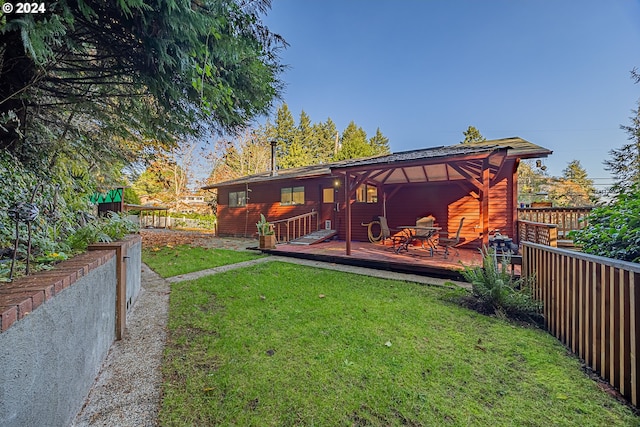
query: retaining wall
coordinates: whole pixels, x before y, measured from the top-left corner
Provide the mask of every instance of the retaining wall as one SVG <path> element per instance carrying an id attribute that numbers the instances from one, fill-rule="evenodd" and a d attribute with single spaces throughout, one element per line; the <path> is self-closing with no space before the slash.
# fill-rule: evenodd
<path id="1" fill-rule="evenodd" d="M 82 406 L 116 335 L 116 290 L 117 280 L 116 265 L 118 261 L 115 250 L 93 250 L 58 264 L 54 270 L 34 274 L 0 286 L 0 426 L 50 425 L 55 426 L 69 425 Z M 123 240 L 122 247 L 126 250 L 127 306 L 132 305 L 140 289 L 141 239 L 136 235 Z"/>

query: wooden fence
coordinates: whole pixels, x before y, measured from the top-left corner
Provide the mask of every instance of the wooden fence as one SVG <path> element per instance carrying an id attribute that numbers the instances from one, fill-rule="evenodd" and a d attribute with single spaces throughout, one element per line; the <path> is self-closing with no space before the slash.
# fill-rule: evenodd
<path id="1" fill-rule="evenodd" d="M 582 359 L 590 367 L 613 386 L 634 405 L 638 406 L 638 384 L 640 372 L 640 340 L 635 336 L 640 329 L 640 290 L 635 290 L 640 283 L 640 264 L 621 261 L 527 242 L 523 242 L 522 276 L 534 277 L 534 297 L 543 302 L 545 323 L 548 330 Z"/>
<path id="2" fill-rule="evenodd" d="M 541 244 L 548 246 L 557 247 L 558 234 L 556 224 L 542 223 L 522 220 L 518 220 L 518 234 L 519 242 L 529 242 Z"/>
<path id="3" fill-rule="evenodd" d="M 310 233 L 319 229 L 318 218 L 318 211 L 313 211 L 309 213 L 282 220 L 271 222 L 272 227 L 278 243 L 285 243 Z"/>
<path id="4" fill-rule="evenodd" d="M 558 227 L 557 234 L 559 239 L 568 239 L 568 233 L 573 230 L 578 230 L 588 226 L 587 217 L 593 208 L 589 207 L 544 207 L 542 208 L 518 208 L 518 219 L 527 221 L 550 224 L 556 224 Z"/>

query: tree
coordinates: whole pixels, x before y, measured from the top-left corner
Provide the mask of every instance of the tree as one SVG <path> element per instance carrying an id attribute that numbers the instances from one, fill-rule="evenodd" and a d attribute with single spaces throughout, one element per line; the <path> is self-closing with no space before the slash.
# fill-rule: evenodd
<path id="1" fill-rule="evenodd" d="M 238 129 L 255 116 L 267 112 L 281 87 L 278 77 L 282 67 L 278 62 L 277 51 L 286 45 L 283 39 L 269 31 L 262 23 L 260 17 L 269 7 L 269 0 L 259 0 L 254 2 L 213 0 L 194 2 L 124 0 L 118 1 L 90 0 L 80 1 L 62 0 L 47 3 L 47 14 L 4 15 L 0 24 L 0 132 L 0 148 L 11 153 L 20 161 L 35 168 L 48 170 L 61 153 L 96 168 L 114 161 L 129 162 L 153 148 L 165 147 L 189 135 L 198 136 L 209 130 L 228 131 Z"/>
<path id="2" fill-rule="evenodd" d="M 207 185 L 234 179 L 247 175 L 261 173 L 270 170 L 271 162 L 271 150 L 270 141 L 272 140 L 269 135 L 273 132 L 270 125 L 255 130 L 247 130 L 242 133 L 238 133 L 234 140 L 220 140 L 216 142 L 213 152 L 208 157 L 211 163 L 211 172 L 207 181 Z"/>
<path id="3" fill-rule="evenodd" d="M 482 136 L 478 129 L 477 129 L 473 126 L 469 126 L 467 130 L 463 131 L 464 139 L 461 143 L 464 144 L 476 142 L 481 142 L 486 141 L 486 138 Z"/>
<path id="4" fill-rule="evenodd" d="M 545 170 L 534 167 L 529 161 L 521 161 L 518 166 L 518 179 L 517 183 L 518 187 L 518 200 L 520 203 L 529 204 L 539 200 L 542 195 L 548 193 L 550 179 Z"/>
<path id="5" fill-rule="evenodd" d="M 563 177 L 552 179 L 549 188 L 549 198 L 556 206 L 588 206 L 593 204 L 597 199 L 597 192 L 594 185 L 593 180 L 589 179 L 586 171 L 581 165 L 579 160 L 572 160 L 563 171 Z"/>
<path id="6" fill-rule="evenodd" d="M 630 143 L 624 145 L 618 149 L 612 149 L 609 153 L 611 158 L 604 161 L 605 169 L 611 172 L 615 181 L 611 191 L 615 194 L 619 194 L 623 192 L 634 185 L 640 184 L 640 110 L 632 110 L 634 115 L 630 117 L 631 125 L 627 126 L 622 125 L 621 128 L 627 133 Z"/>
<path id="7" fill-rule="evenodd" d="M 295 143 L 297 130 L 296 128 L 295 121 L 286 103 L 283 103 L 279 108 L 276 113 L 274 138 L 277 142 L 277 149 L 279 167 L 286 168 L 292 167 L 296 160 L 290 157 L 291 146 Z"/>
<path id="8" fill-rule="evenodd" d="M 608 205 L 598 207 L 592 210 L 588 218 L 589 226 L 580 230 L 571 232 L 572 239 L 587 253 L 633 262 L 640 262 L 640 185 L 636 184 L 627 189 Z"/>
<path id="9" fill-rule="evenodd" d="M 330 162 L 336 152 L 337 146 L 337 138 L 339 138 L 339 133 L 334 122 L 329 117 L 325 122 L 313 124 L 314 142 L 312 149 L 312 158 L 316 160 L 317 163 L 326 163 Z"/>
<path id="10" fill-rule="evenodd" d="M 367 140 L 367 136 L 364 130 L 360 127 L 356 125 L 354 121 L 351 121 L 343 133 L 341 139 L 341 147 L 335 157 L 335 160 L 341 160 L 365 157 L 373 156 L 375 153 L 373 149 Z"/>
<path id="11" fill-rule="evenodd" d="M 294 130 L 293 139 L 287 148 L 287 153 L 283 158 L 278 160 L 278 162 L 282 168 L 290 168 L 310 165 L 316 163 L 316 159 L 312 158 L 314 138 L 310 117 L 303 110 L 300 115 L 299 124 Z"/>
<path id="12" fill-rule="evenodd" d="M 389 139 L 383 135 L 379 128 L 376 129 L 376 134 L 369 140 L 369 144 L 372 148 L 375 154 L 381 154 L 381 155 L 390 153 Z"/>

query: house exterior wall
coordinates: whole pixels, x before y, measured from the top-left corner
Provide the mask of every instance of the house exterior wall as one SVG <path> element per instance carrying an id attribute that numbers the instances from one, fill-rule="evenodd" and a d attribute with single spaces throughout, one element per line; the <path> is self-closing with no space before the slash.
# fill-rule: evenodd
<path id="1" fill-rule="evenodd" d="M 327 188 L 334 188 L 335 177 L 325 177 L 296 180 L 281 180 L 226 187 L 218 189 L 218 235 L 223 236 L 237 236 L 254 237 L 258 234 L 255 224 L 259 221 L 261 213 L 265 215 L 268 221 L 272 222 L 308 213 L 314 210 L 320 212 L 319 220 L 323 226 L 325 220 L 335 221 L 334 207 L 335 203 L 322 203 L 322 189 Z M 281 188 L 303 186 L 305 190 L 305 201 L 303 205 L 284 205 L 280 204 L 281 194 Z M 240 207 L 229 207 L 229 192 L 245 191 L 249 188 L 247 205 Z M 336 195 L 340 194 L 339 190 Z"/>
<path id="2" fill-rule="evenodd" d="M 228 206 L 228 192 L 247 190 L 245 184 L 218 189 L 218 234 L 222 236 L 241 236 L 252 237 L 256 235 L 256 225 L 261 213 L 271 222 L 315 211 L 319 212 L 320 228 L 324 227 L 324 221 L 332 220 L 332 228 L 337 230 L 339 239 L 346 239 L 345 194 L 342 177 L 327 176 L 316 178 L 272 181 L 250 184 L 247 206 L 234 208 Z M 480 215 L 481 204 L 478 189 L 467 181 L 443 182 L 405 185 L 393 194 L 394 186 L 378 186 L 378 203 L 351 202 L 351 219 L 352 241 L 368 241 L 367 224 L 385 213 L 385 193 L 392 196 L 386 199 L 386 215 L 390 227 L 415 224 L 418 218 L 432 214 L 436 219 L 436 225 L 442 228 L 442 232 L 452 235 L 456 233 L 461 217 L 465 218 L 461 234 L 465 239 L 463 246 L 480 247 L 482 243 L 482 219 Z M 497 228 L 511 237 L 516 236 L 514 214 L 517 207 L 515 199 L 515 160 L 508 159 L 495 180 L 489 195 L 489 221 L 491 229 Z M 305 205 L 282 206 L 280 202 L 280 188 L 305 186 Z M 322 192 L 323 188 L 335 188 L 333 204 L 322 203 Z M 336 180 L 340 184 L 334 187 Z"/>

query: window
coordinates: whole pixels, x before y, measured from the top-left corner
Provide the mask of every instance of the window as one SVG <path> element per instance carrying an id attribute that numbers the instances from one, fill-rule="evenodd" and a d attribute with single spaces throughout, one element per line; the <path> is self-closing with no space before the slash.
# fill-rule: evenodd
<path id="1" fill-rule="evenodd" d="M 281 188 L 281 205 L 301 205 L 305 203 L 304 194 L 304 187 L 303 186 L 299 187 L 293 187 Z"/>
<path id="2" fill-rule="evenodd" d="M 324 188 L 323 191 L 323 203 L 334 203 L 334 188 Z"/>
<path id="3" fill-rule="evenodd" d="M 356 202 L 377 203 L 378 199 L 377 189 L 375 186 L 364 184 L 357 188 L 356 193 Z"/>
<path id="4" fill-rule="evenodd" d="M 246 191 L 240 191 L 236 192 L 229 192 L 229 207 L 242 207 L 246 206 Z"/>
<path id="5" fill-rule="evenodd" d="M 356 191 L 356 201 L 366 203 L 377 203 L 378 199 L 377 188 L 374 186 L 368 184 L 364 184 L 359 187 Z"/>

